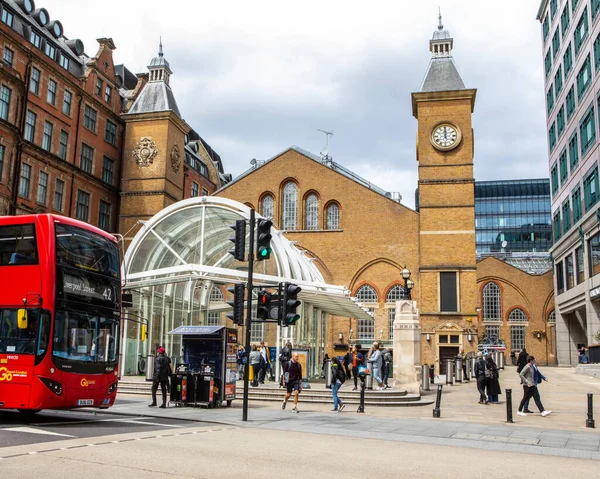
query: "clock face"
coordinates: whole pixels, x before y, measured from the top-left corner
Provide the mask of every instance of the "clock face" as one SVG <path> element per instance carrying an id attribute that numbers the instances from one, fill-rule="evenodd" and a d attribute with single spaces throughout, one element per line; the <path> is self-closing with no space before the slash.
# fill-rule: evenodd
<path id="1" fill-rule="evenodd" d="M 456 129 L 452 126 L 448 125 L 441 125 L 435 129 L 432 135 L 432 139 L 436 145 L 445 149 L 453 146 L 457 142 L 458 138 L 458 133 Z"/>

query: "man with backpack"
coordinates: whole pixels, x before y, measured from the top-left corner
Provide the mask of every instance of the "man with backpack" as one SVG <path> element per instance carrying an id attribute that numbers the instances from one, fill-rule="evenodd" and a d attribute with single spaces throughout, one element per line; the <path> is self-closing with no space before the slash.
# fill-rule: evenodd
<path id="1" fill-rule="evenodd" d="M 282 382 L 287 391 L 287 393 L 283 401 L 282 409 L 285 410 L 289 397 L 294 393 L 294 407 L 291 412 L 297 413 L 299 412 L 297 408 L 298 396 L 302 389 L 302 367 L 298 360 L 299 356 L 297 352 L 292 354 L 292 358 L 289 362 L 285 364 L 284 371 L 282 378 Z"/>
<path id="2" fill-rule="evenodd" d="M 346 374 L 342 365 L 338 357 L 332 357 L 332 368 L 331 366 L 332 378 L 331 387 L 334 406 L 331 412 L 339 412 L 344 409 L 345 405 L 338 396 L 338 392 L 344 382 L 346 378 Z"/>
<path id="3" fill-rule="evenodd" d="M 291 360 L 292 350 L 292 345 L 289 340 L 281 350 L 278 359 L 281 368 L 280 387 L 284 386 L 283 380 L 283 376 L 285 367 L 287 363 Z"/>

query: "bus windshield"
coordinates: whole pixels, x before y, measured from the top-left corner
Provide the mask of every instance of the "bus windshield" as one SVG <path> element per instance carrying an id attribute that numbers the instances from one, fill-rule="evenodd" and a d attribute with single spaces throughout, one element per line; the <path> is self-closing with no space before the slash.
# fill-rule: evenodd
<path id="1" fill-rule="evenodd" d="M 35 354 L 39 356 L 43 356 L 48 345 L 49 333 L 50 328 L 49 319 L 49 312 L 37 310 L 28 310 L 28 321 L 26 330 L 17 328 L 17 309 L 0 309 L 0 353 L 31 354 Z"/>
<path id="2" fill-rule="evenodd" d="M 73 226 L 55 223 L 56 239 L 56 259 L 58 265 L 101 274 L 113 278 L 119 278 L 119 255 L 117 245 L 109 240 L 95 233 Z"/>
<path id="3" fill-rule="evenodd" d="M 107 317 L 94 313 L 74 311 L 56 310 L 52 353 L 52 357 L 87 363 L 116 362 L 118 331 L 119 323 L 117 319 Z"/>

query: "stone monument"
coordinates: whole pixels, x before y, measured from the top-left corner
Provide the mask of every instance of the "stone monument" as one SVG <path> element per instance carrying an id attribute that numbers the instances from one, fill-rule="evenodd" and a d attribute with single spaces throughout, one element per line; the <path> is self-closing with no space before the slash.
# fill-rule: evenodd
<path id="1" fill-rule="evenodd" d="M 396 302 L 396 313 L 393 325 L 393 381 L 394 387 L 406 389 L 408 393 L 420 394 L 420 383 L 419 381 L 421 361 L 421 328 L 415 301 L 409 300 L 401 300 Z"/>

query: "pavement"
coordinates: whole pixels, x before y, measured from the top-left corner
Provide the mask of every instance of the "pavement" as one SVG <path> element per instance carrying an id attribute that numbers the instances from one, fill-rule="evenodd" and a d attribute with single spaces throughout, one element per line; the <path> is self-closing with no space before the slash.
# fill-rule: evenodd
<path id="1" fill-rule="evenodd" d="M 166 409 L 148 408 L 148 397 L 119 395 L 116 404 L 104 413 L 119 415 L 134 415 L 223 424 L 242 428 L 251 427 L 267 430 L 377 439 L 398 442 L 492 450 L 598 460 L 600 456 L 600 435 L 596 429 L 586 428 L 588 392 L 595 393 L 597 399 L 594 408 L 595 418 L 600 414 L 600 379 L 575 373 L 573 368 L 540 368 L 549 380 L 540 386 L 541 396 L 546 409 L 554 412 L 545 418 L 538 413 L 525 417 L 517 416 L 516 411 L 522 395 L 522 390 L 514 366 L 507 366 L 500 376 L 501 387 L 513 389 L 512 407 L 514 423 L 507 423 L 506 393 L 501 396 L 499 405 L 479 405 L 475 382 L 442 386 L 441 418 L 432 418 L 432 406 L 408 408 L 370 407 L 361 415 L 349 406 L 341 413 L 330 413 L 331 405 L 315 404 L 303 404 L 300 395 L 299 414 L 291 413 L 291 405 L 283 412 L 280 403 L 250 401 L 247 421 L 242 421 L 242 400 L 236 400 L 231 408 L 210 409 L 183 407 L 170 407 Z M 529 409 L 536 410 L 533 401 Z"/>

